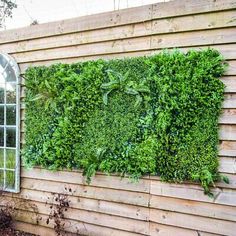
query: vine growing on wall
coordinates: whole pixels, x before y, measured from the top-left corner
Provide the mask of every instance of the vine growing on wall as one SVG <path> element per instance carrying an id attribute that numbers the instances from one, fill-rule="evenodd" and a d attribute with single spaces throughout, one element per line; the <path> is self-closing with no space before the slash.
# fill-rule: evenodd
<path id="1" fill-rule="evenodd" d="M 209 49 L 201 51 L 190 51 L 185 54 L 176 50 L 172 52 L 164 51 L 154 56 L 112 60 L 107 61 L 102 60 L 82 62 L 73 64 L 56 64 L 49 67 L 44 66 L 30 68 L 25 72 L 27 90 L 26 97 L 26 142 L 23 153 L 24 160 L 27 165 L 40 165 L 49 169 L 57 170 L 65 168 L 76 168 L 83 169 L 88 181 L 98 170 L 107 173 L 118 173 L 123 176 L 128 175 L 136 179 L 147 174 L 159 175 L 164 181 L 181 182 L 185 180 L 200 181 L 206 193 L 210 192 L 209 186 L 219 179 L 218 168 L 218 120 L 223 99 L 224 85 L 219 79 L 224 73 L 226 66 L 222 57 L 217 50 Z"/>

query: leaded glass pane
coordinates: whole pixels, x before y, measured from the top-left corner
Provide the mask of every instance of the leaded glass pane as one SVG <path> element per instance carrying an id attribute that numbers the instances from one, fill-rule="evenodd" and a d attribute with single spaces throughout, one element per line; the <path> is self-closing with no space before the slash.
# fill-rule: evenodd
<path id="1" fill-rule="evenodd" d="M 0 170 L 0 190 L 4 188 L 4 170 Z"/>
<path id="2" fill-rule="evenodd" d="M 6 67 L 5 71 L 6 73 L 6 82 L 12 82 L 16 81 L 16 77 L 14 69 L 9 63 Z"/>
<path id="3" fill-rule="evenodd" d="M 6 83 L 6 104 L 16 104 L 16 84 L 14 83 Z"/>
<path id="4" fill-rule="evenodd" d="M 5 84 L 1 83 L 0 84 L 0 104 L 4 104 L 5 100 L 4 98 L 5 96 Z M 0 76 L 1 78 L 1 74 Z"/>
<path id="5" fill-rule="evenodd" d="M 6 147 L 16 147 L 16 128 L 8 127 L 6 129 Z"/>
<path id="6" fill-rule="evenodd" d="M 6 107 L 6 125 L 16 125 L 16 106 L 14 105 L 9 106 L 11 105 L 7 106 Z"/>
<path id="7" fill-rule="evenodd" d="M 19 70 L 17 65 L 13 59 L 9 55 L 0 54 L 0 187 L 4 190 L 17 192 L 19 188 L 19 166 L 16 164 L 19 163 L 19 142 L 18 138 L 19 130 L 18 124 L 19 114 L 19 74 Z"/>
<path id="8" fill-rule="evenodd" d="M 14 149 L 6 149 L 6 168 L 11 169 L 15 169 L 15 163 L 16 165 L 15 161 L 16 155 L 16 150 Z"/>
<path id="9" fill-rule="evenodd" d="M 13 189 L 15 186 L 15 172 L 13 171 L 7 170 L 6 173 L 6 188 L 11 189 Z"/>
<path id="10" fill-rule="evenodd" d="M 0 54 L 0 64 L 4 69 L 5 67 L 8 63 L 8 61 L 4 55 Z"/>
<path id="11" fill-rule="evenodd" d="M 0 125 L 4 125 L 4 106 L 2 105 L 0 105 Z"/>
<path id="12" fill-rule="evenodd" d="M 0 147 L 3 147 L 4 145 L 4 128 L 2 127 L 0 127 Z"/>
<path id="13" fill-rule="evenodd" d="M 0 148 L 0 168 L 4 168 L 4 149 L 2 148 Z"/>

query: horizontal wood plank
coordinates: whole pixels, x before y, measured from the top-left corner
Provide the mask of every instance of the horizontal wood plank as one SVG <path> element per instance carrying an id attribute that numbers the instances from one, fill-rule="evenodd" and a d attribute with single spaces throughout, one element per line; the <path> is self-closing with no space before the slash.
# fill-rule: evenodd
<path id="1" fill-rule="evenodd" d="M 232 94 L 226 93 L 228 94 L 225 94 L 223 105 L 223 108 L 236 108 L 236 94 Z"/>
<path id="2" fill-rule="evenodd" d="M 236 226 L 235 222 L 233 222 L 208 218 L 203 217 L 184 214 L 168 211 L 152 209 L 150 211 L 150 220 L 154 222 L 169 225 L 177 226 L 206 232 L 211 233 L 230 236 L 234 235 L 236 227 Z"/>
<path id="3" fill-rule="evenodd" d="M 203 189 L 200 186 L 191 184 L 175 184 L 163 183 L 159 181 L 152 180 L 151 182 L 151 186 L 150 193 L 154 195 L 170 197 L 198 201 L 203 202 L 216 203 L 224 205 L 232 206 L 236 206 L 236 191 L 231 189 L 229 189 L 213 188 L 212 191 L 214 195 L 214 198 L 211 198 L 203 193 Z"/>
<path id="4" fill-rule="evenodd" d="M 236 157 L 236 141 L 221 141 L 219 147 L 219 155 L 223 156 Z"/>
<path id="5" fill-rule="evenodd" d="M 229 75 L 232 76 L 236 75 L 236 60 L 231 60 L 233 61 L 228 61 L 228 65 L 229 65 L 227 70 L 226 71 L 225 75 Z"/>
<path id="6" fill-rule="evenodd" d="M 219 235 L 203 232 L 198 231 L 196 230 L 192 230 L 175 226 L 165 225 L 158 223 L 151 222 L 150 225 L 150 235 L 153 236 L 219 236 Z"/>
<path id="7" fill-rule="evenodd" d="M 54 182 L 50 181 L 42 180 L 23 178 L 22 181 L 22 187 L 33 190 L 58 192 L 62 193 L 65 192 L 65 188 L 71 188 L 74 193 L 78 196 L 105 200 L 110 201 L 119 201 L 123 203 L 136 204 L 136 205 L 147 206 L 149 201 L 148 194 L 142 193 L 137 193 L 135 194 L 129 191 L 124 191 L 113 189 L 101 188 L 89 186 L 77 185 L 67 183 Z M 211 189 L 216 197 L 212 199 L 205 195 L 204 195 L 202 187 L 196 184 L 171 184 L 162 182 L 159 180 L 151 180 L 150 184 L 151 186 L 151 193 L 155 195 L 174 197 L 192 200 L 207 202 L 214 202 L 225 205 L 229 205 L 236 206 L 236 197 L 234 200 L 234 196 L 236 196 L 236 190 L 230 188 L 226 190 L 226 187 L 235 186 L 236 181 L 236 177 L 233 175 L 227 175 L 230 179 L 230 185 L 219 183 L 220 188 Z M 117 195 L 115 194 L 120 192 L 121 193 Z M 224 190 L 220 189 L 224 187 Z M 112 198 L 112 194 L 115 196 Z"/>
<path id="8" fill-rule="evenodd" d="M 45 38 L 41 38 L 18 42 L 14 43 L 4 44 L 0 45 L 0 49 L 2 52 L 9 53 L 24 52 L 38 50 L 43 50 L 47 49 L 65 47 L 84 44 L 88 44 L 113 40 L 120 39 L 140 37 L 142 36 L 159 34 L 192 31 L 207 29 L 215 29 L 223 27 L 224 28 L 229 27 L 236 26 L 236 21 L 234 21 L 236 14 L 234 10 L 226 11 L 214 12 L 206 14 L 202 14 L 186 16 L 182 16 L 169 19 L 161 19 L 139 23 L 129 25 L 117 26 L 111 28 L 107 28 L 94 30 L 55 36 L 47 37 L 47 41 Z"/>
<path id="9" fill-rule="evenodd" d="M 153 208 L 163 210 L 172 211 L 181 213 L 194 215 L 203 216 L 211 218 L 221 219 L 231 221 L 236 221 L 236 207 L 228 206 L 217 204 L 208 203 L 189 200 L 179 199 L 168 197 L 152 195 L 150 201 L 150 207 Z"/>
<path id="10" fill-rule="evenodd" d="M 137 50 L 132 52 L 124 52 L 112 53 L 97 55 L 87 55 L 79 57 L 78 56 L 74 57 L 64 58 L 42 61 L 38 61 L 22 63 L 19 64 L 21 72 L 24 73 L 25 71 L 28 67 L 37 66 L 43 66 L 41 65 L 48 66 L 57 63 L 75 63 L 75 62 L 91 60 L 103 59 L 107 60 L 112 59 L 119 58 L 119 59 L 132 57 L 153 55 L 162 51 L 162 49 L 158 50 L 158 49 L 143 50 L 139 51 L 140 49 L 141 48 L 137 48 Z M 219 50 L 226 59 L 231 59 L 231 60 L 236 58 L 236 48 L 235 44 L 227 44 L 223 45 L 218 45 L 210 46 L 215 49 Z M 209 46 L 192 46 L 190 47 L 183 47 L 178 49 L 181 51 L 186 52 L 189 50 L 200 50 L 205 49 Z M 170 51 L 173 49 L 169 47 Z"/>
<path id="11" fill-rule="evenodd" d="M 147 21 L 153 19 L 157 19 L 202 13 L 211 12 L 234 9 L 236 8 L 236 4 L 234 0 L 207 0 L 209 1 L 201 0 L 196 1 L 194 0 L 188 0 L 186 3 L 181 0 L 176 0 L 172 2 L 159 3 L 135 8 L 126 9 L 118 11 L 109 12 L 65 20 L 36 25 L 15 30 L 10 30 L 0 33 L 0 43 L 5 43 L 14 42 L 29 39 L 46 37 L 56 35 L 92 30 L 109 27 Z"/>
<path id="12" fill-rule="evenodd" d="M 136 8 L 125 9 L 120 11 L 115 11 L 96 14 L 89 16 L 85 16 L 64 20 L 53 22 L 36 25 L 29 27 L 19 28 L 16 33 L 15 30 L 10 30 L 0 33 L 0 40 L 2 44 L 5 43 L 14 42 L 31 39 L 42 38 L 59 35 L 71 33 L 98 29 L 107 28 L 115 26 L 147 21 L 152 19 L 152 11 L 153 5 L 147 5 Z M 235 7 L 234 6 L 228 7 L 232 9 Z M 139 14 L 136 14 L 137 10 L 139 11 Z M 230 5 L 233 3 L 231 1 Z"/>
<path id="13" fill-rule="evenodd" d="M 223 171 L 223 175 L 227 177 L 229 181 L 229 183 L 225 183 L 225 181 L 221 180 L 216 181 L 214 184 L 214 186 L 215 190 L 221 190 L 225 189 L 226 190 L 228 189 L 229 191 L 234 190 L 232 191 L 236 190 L 236 176 L 235 174 L 225 173 Z M 164 186 L 168 188 L 168 184 L 174 184 L 179 185 L 180 189 L 181 188 L 188 185 L 188 183 L 191 187 L 189 188 L 198 188 L 199 186 L 202 188 L 199 183 L 199 182 L 188 181 L 184 181 L 181 183 L 173 183 L 169 182 L 169 183 L 162 181 L 161 180 L 160 176 L 155 175 L 151 175 L 149 176 L 150 180 L 155 181 L 166 184 L 166 185 Z M 214 192 L 217 193 L 217 192 L 218 191 Z M 217 194 L 216 195 L 217 197 Z"/>
<path id="14" fill-rule="evenodd" d="M 221 125 L 220 128 L 219 132 L 220 136 L 220 138 L 221 140 L 225 140 L 236 141 L 236 125 Z"/>
<path id="15" fill-rule="evenodd" d="M 160 35 L 140 37 L 136 38 L 126 39 L 122 39 L 111 41 L 98 43 L 88 44 L 73 46 L 65 48 L 61 47 L 62 48 L 49 49 L 41 51 L 33 51 L 16 53 L 10 54 L 15 58 L 18 63 L 22 63 L 39 61 L 43 61 L 59 59 L 65 58 L 91 56 L 109 54 L 114 53 L 127 52 L 147 50 L 154 49 L 160 49 L 169 48 L 197 46 L 209 45 L 213 46 L 214 44 L 235 43 L 236 39 L 236 28 L 227 28 L 223 30 L 220 29 L 203 31 L 190 32 Z"/>
<path id="16" fill-rule="evenodd" d="M 52 204 L 59 204 L 55 200 L 57 194 L 62 194 L 66 196 L 70 203 L 70 207 L 75 209 L 86 210 L 93 212 L 97 212 L 111 215 L 120 216 L 126 218 L 130 218 L 145 221 L 149 221 L 149 210 L 147 207 L 137 206 L 129 204 L 129 200 L 125 203 L 118 202 L 114 201 L 107 201 L 102 199 L 98 196 L 96 199 L 84 197 L 85 195 L 81 194 L 81 195 L 77 192 L 71 192 L 68 190 L 73 188 L 73 186 L 70 186 L 69 189 L 63 191 L 57 192 L 49 191 L 51 190 L 45 191 L 35 190 L 22 188 L 20 194 L 14 194 L 13 196 L 15 202 L 22 201 L 26 199 L 32 202 L 38 202 Z M 8 197 L 9 201 L 12 198 Z"/>
<path id="17" fill-rule="evenodd" d="M 21 187 L 26 189 L 58 193 L 68 193 L 69 188 L 75 196 L 88 198 L 104 200 L 108 201 L 124 203 L 129 204 L 143 206 L 148 206 L 149 200 L 149 194 L 145 193 L 139 193 L 130 191 L 126 191 L 115 189 L 104 188 L 73 184 L 71 183 L 56 182 L 44 180 L 31 179 L 21 177 Z"/>
<path id="18" fill-rule="evenodd" d="M 226 88 L 225 86 L 225 92 L 228 93 L 236 93 L 236 76 L 226 76 L 222 78 L 221 77 L 221 81 L 225 84 Z"/>
<path id="19" fill-rule="evenodd" d="M 89 224 L 85 222 L 79 222 L 75 220 L 70 220 L 68 219 L 63 221 L 60 223 L 64 224 L 64 229 L 68 232 L 74 233 L 78 235 L 88 235 L 88 234 L 92 236 L 109 236 L 111 235 L 118 236 L 122 235 L 127 236 L 139 236 L 141 235 L 133 232 L 129 232 L 112 228 L 105 227 L 97 225 Z M 20 222 L 29 223 L 32 225 L 38 225 L 47 228 L 52 229 L 54 225 L 52 221 L 50 221 L 48 225 L 47 223 L 48 215 L 46 215 L 36 212 L 26 211 L 22 210 L 18 210 L 16 217 L 16 219 Z M 51 232 L 53 231 L 48 231 Z"/>
<path id="20" fill-rule="evenodd" d="M 145 235 L 149 235 L 149 223 L 144 221 L 134 220 L 136 219 L 127 218 L 111 215 L 104 214 L 96 212 L 92 212 L 92 213 L 89 211 L 76 209 L 69 207 L 64 213 L 65 220 L 69 219 L 70 220 L 74 220 L 78 222 L 91 224 L 111 228 L 137 233 Z M 30 201 L 28 201 L 28 205 L 34 204 L 34 208 L 28 208 L 29 213 L 30 211 L 35 214 L 35 209 L 37 209 L 37 213 L 46 215 L 50 215 L 52 211 L 50 207 L 52 205 L 38 202 L 34 202 L 30 203 Z M 25 210 L 25 206 L 22 204 L 20 204 L 16 206 L 16 208 L 21 210 Z"/>
<path id="21" fill-rule="evenodd" d="M 34 168 L 33 170 L 22 169 L 21 176 L 34 179 L 56 181 L 66 183 L 80 184 L 85 186 L 89 184 L 86 183 L 86 177 L 82 176 L 81 172 L 59 171 L 51 171 L 43 169 L 38 169 Z M 122 178 L 110 176 L 100 175 L 96 175 L 96 177 L 91 180 L 90 186 L 92 186 L 118 189 L 132 191 L 136 191 L 142 193 L 148 193 L 149 191 L 149 183 L 147 179 L 143 179 L 138 182 L 134 182 L 130 179 L 126 178 Z"/>
<path id="22" fill-rule="evenodd" d="M 221 157 L 220 160 L 220 164 L 219 171 L 222 173 L 227 173 L 236 174 L 236 156 L 234 157 Z"/>
<path id="23" fill-rule="evenodd" d="M 14 227 L 18 230 L 29 233 L 34 234 L 37 232 L 38 235 L 53 236 L 57 236 L 56 232 L 51 228 L 45 227 L 38 225 L 34 225 L 30 223 L 27 223 L 18 221 L 14 223 Z"/>
<path id="24" fill-rule="evenodd" d="M 236 109 L 223 109 L 219 121 L 220 124 L 236 124 Z"/>
<path id="25" fill-rule="evenodd" d="M 16 227 L 31 232 L 37 231 L 40 235 L 56 236 L 53 230 L 53 222 L 46 223 L 50 210 L 50 204 L 56 204 L 55 198 L 56 194 L 67 194 L 71 207 L 65 215 L 66 219 L 65 226 L 73 236 L 77 233 L 94 236 L 136 236 L 140 235 L 159 236 L 201 236 L 234 235 L 236 228 L 236 104 L 236 0 L 175 0 L 170 2 L 153 4 L 135 8 L 83 17 L 33 26 L 16 30 L 0 32 L 0 51 L 10 53 L 20 65 L 22 75 L 29 66 L 49 65 L 60 62 L 65 63 L 101 59 L 124 58 L 138 56 L 151 55 L 158 53 L 167 48 L 171 50 L 177 48 L 185 53 L 191 49 L 197 50 L 212 47 L 218 50 L 222 54 L 229 64 L 227 71 L 221 79 L 225 85 L 225 100 L 223 104 L 222 114 L 219 120 L 219 146 L 220 164 L 219 171 L 230 179 L 230 184 L 220 182 L 216 183 L 216 188 L 212 188 L 214 199 L 204 195 L 202 187 L 197 183 L 186 181 L 181 184 L 160 182 L 160 177 L 154 176 L 148 176 L 141 179 L 138 183 L 134 183 L 127 178 L 121 179 L 114 174 L 109 177 L 99 172 L 88 186 L 80 170 L 51 172 L 38 167 L 28 171 L 22 166 L 21 177 L 21 193 L 8 195 L 7 199 L 13 199 L 22 203 L 18 207 Z M 24 136 L 25 106 L 24 102 L 25 94 L 24 80 L 22 80 L 21 101 L 21 144 L 25 143 Z"/>

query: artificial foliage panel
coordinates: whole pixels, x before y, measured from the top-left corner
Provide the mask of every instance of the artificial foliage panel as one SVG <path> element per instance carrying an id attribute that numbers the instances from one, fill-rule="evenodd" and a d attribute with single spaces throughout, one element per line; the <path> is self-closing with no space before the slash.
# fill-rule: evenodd
<path id="1" fill-rule="evenodd" d="M 185 180 L 200 181 L 206 192 L 209 192 L 209 186 L 219 178 L 218 169 L 218 120 L 223 99 L 224 85 L 219 79 L 223 74 L 226 67 L 222 57 L 217 50 L 210 49 L 200 51 L 190 51 L 185 54 L 176 50 L 171 52 L 165 51 L 154 56 L 112 60 L 107 61 L 102 60 L 83 62 L 72 64 L 56 64 L 49 67 L 36 67 L 30 68 L 25 72 L 26 84 L 26 116 L 25 121 L 26 127 L 25 146 L 23 152 L 24 162 L 30 166 L 39 165 L 46 168 L 56 170 L 67 168 L 74 168 L 83 169 L 88 180 L 98 171 L 109 173 L 119 173 L 123 176 L 128 175 L 136 179 L 147 174 L 159 175 L 163 181 L 181 182 Z"/>

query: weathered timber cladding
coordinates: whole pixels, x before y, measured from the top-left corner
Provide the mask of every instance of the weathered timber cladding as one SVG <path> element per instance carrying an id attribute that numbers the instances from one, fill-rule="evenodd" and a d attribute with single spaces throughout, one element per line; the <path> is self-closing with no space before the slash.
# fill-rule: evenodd
<path id="1" fill-rule="evenodd" d="M 159 178 L 151 176 L 144 178 L 138 183 L 132 183 L 127 179 L 122 180 L 116 176 L 106 176 L 98 173 L 90 185 L 86 184 L 80 171 L 71 171 L 52 172 L 39 168 L 28 170 L 22 167 L 21 176 L 21 193 L 10 196 L 17 201 L 26 201 L 27 208 L 19 203 L 16 225 L 18 229 L 49 236 L 55 235 L 52 222 L 46 223 L 50 210 L 49 206 L 53 203 L 53 194 L 68 194 L 71 207 L 65 215 L 66 219 L 66 230 L 74 235 L 78 233 L 83 235 L 106 236 L 131 236 L 140 235 L 163 236 L 208 236 L 225 235 L 232 236 L 236 235 L 236 26 L 236 0 L 176 0 L 170 2 L 154 4 L 136 8 L 88 16 L 1 32 L 0 37 L 0 51 L 8 53 L 16 59 L 23 73 L 26 68 L 32 65 L 48 65 L 59 62 L 64 62 L 68 63 L 102 58 L 107 59 L 128 57 L 154 54 L 165 48 L 179 48 L 184 51 L 209 47 L 214 47 L 222 53 L 229 64 L 229 68 L 222 80 L 226 84 L 225 98 L 219 123 L 220 129 L 220 142 L 219 147 L 220 171 L 229 177 L 231 184 L 218 183 L 214 190 L 215 198 L 210 198 L 204 195 L 202 189 L 199 185 L 191 183 L 175 184 L 161 182 Z M 23 99 L 25 94 L 24 81 L 22 81 L 21 130 L 21 142 L 24 143 L 24 108 Z"/>

